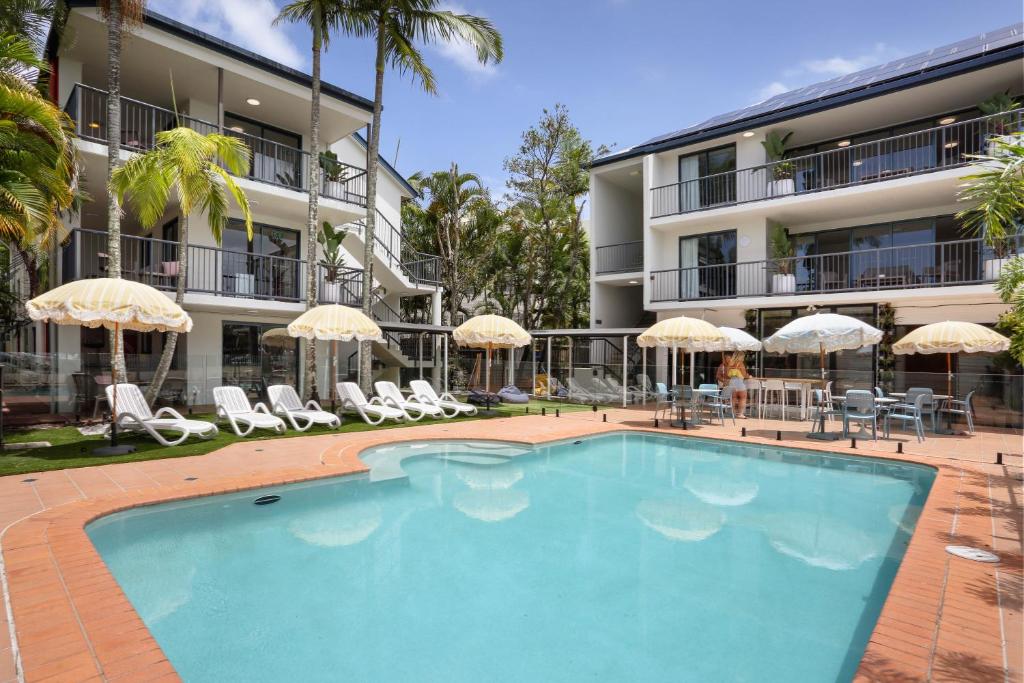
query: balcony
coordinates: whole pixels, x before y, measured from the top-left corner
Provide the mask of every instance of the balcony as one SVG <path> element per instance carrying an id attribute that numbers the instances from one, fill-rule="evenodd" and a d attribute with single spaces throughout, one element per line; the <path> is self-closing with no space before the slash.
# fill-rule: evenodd
<path id="1" fill-rule="evenodd" d="M 639 272 L 643 270 L 643 240 L 595 247 L 595 273 L 599 275 L 610 274 Z"/>
<path id="2" fill-rule="evenodd" d="M 721 207 L 869 184 L 964 166 L 971 162 L 971 155 L 988 153 L 990 138 L 1021 130 L 1024 125 L 1024 108 L 1010 112 L 983 117 L 804 156 L 786 159 L 751 168 L 710 175 L 652 188 L 652 218 L 684 214 Z"/>
<path id="3" fill-rule="evenodd" d="M 783 259 L 700 266 L 651 272 L 651 303 L 720 299 L 895 290 L 991 283 L 998 277 L 999 264 L 991 250 L 979 239 L 954 241 L 804 256 Z M 1024 234 L 1010 239 L 1009 253 L 1024 252 Z"/>
<path id="4" fill-rule="evenodd" d="M 243 140 L 253 152 L 249 171 L 241 177 L 301 192 L 307 192 L 310 155 L 306 151 L 224 128 L 223 133 Z M 203 134 L 219 132 L 218 124 L 191 117 L 122 96 L 121 101 L 121 148 L 133 151 L 146 151 L 156 146 L 156 133 L 180 126 L 186 126 Z M 65 109 L 74 122 L 76 133 L 80 138 L 106 144 L 107 93 L 83 84 L 75 84 Z M 320 195 L 360 206 L 366 206 L 366 170 L 343 163 L 324 159 L 322 163 Z"/>
<path id="5" fill-rule="evenodd" d="M 244 299 L 300 303 L 305 301 L 307 263 L 300 259 L 247 253 L 200 245 L 189 245 L 186 292 Z M 165 291 L 175 291 L 178 283 L 178 243 L 141 236 L 121 235 L 121 278 L 140 282 Z M 108 277 L 107 232 L 75 229 L 61 251 L 63 282 L 85 278 Z M 318 303 L 335 303 L 353 306 L 361 306 L 363 270 L 348 268 L 329 268 L 320 263 L 318 275 Z"/>

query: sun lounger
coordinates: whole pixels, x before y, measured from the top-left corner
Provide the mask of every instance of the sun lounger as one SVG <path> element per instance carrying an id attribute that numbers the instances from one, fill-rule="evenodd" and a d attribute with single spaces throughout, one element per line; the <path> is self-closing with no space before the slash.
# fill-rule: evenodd
<path id="1" fill-rule="evenodd" d="M 285 384 L 267 386 L 267 391 L 273 413 L 283 416 L 296 431 L 306 431 L 315 424 L 322 424 L 334 428 L 341 427 L 341 418 L 334 414 L 323 410 L 317 402 L 310 400 L 303 406 L 294 388 Z"/>
<path id="2" fill-rule="evenodd" d="M 127 431 L 144 431 L 161 444 L 165 446 L 173 446 L 181 444 L 190 436 L 197 436 L 203 439 L 210 439 L 218 435 L 219 429 L 211 422 L 187 419 L 170 407 L 162 407 L 154 414 L 151 410 L 138 386 L 131 384 L 118 384 L 116 398 L 117 426 Z M 105 391 L 110 405 L 115 407 L 114 396 L 114 386 L 108 386 Z M 181 436 L 171 441 L 163 437 L 161 432 L 177 432 Z"/>
<path id="3" fill-rule="evenodd" d="M 367 423 L 371 425 L 378 425 L 389 419 L 399 422 L 413 419 L 404 409 L 377 396 L 368 400 L 356 383 L 352 382 L 337 382 L 336 389 L 342 409 L 355 411 Z"/>
<path id="4" fill-rule="evenodd" d="M 418 420 L 425 416 L 429 416 L 439 419 L 448 417 L 440 407 L 423 402 L 414 396 L 405 397 L 393 382 L 385 381 L 379 381 L 374 383 L 375 392 L 386 404 L 395 406 L 405 411 L 411 420 Z"/>
<path id="5" fill-rule="evenodd" d="M 448 392 L 439 396 L 430 383 L 424 380 L 414 380 L 409 383 L 412 395 L 422 402 L 439 407 L 444 411 L 446 416 L 453 417 L 458 414 L 473 415 L 477 413 L 477 407 L 470 404 L 458 401 Z"/>
<path id="6" fill-rule="evenodd" d="M 213 395 L 218 419 L 226 420 L 238 436 L 247 436 L 257 429 L 269 429 L 279 434 L 283 434 L 286 430 L 285 422 L 279 417 L 272 414 L 265 404 L 258 402 L 255 406 L 251 405 L 245 391 L 239 386 L 221 386 L 213 389 Z"/>

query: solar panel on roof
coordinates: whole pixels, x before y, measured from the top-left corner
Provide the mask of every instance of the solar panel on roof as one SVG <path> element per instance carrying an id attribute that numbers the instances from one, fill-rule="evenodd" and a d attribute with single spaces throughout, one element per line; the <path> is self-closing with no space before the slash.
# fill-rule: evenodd
<path id="1" fill-rule="evenodd" d="M 712 117 L 700 123 L 665 134 L 659 135 L 629 149 L 646 145 L 652 145 L 690 134 L 715 128 L 737 121 L 774 112 L 830 97 L 959 61 L 1021 43 L 1024 26 L 1022 22 L 970 37 L 947 45 L 871 67 L 849 74 L 799 88 L 780 94 L 746 107 Z M 609 157 L 625 153 L 624 149 Z"/>

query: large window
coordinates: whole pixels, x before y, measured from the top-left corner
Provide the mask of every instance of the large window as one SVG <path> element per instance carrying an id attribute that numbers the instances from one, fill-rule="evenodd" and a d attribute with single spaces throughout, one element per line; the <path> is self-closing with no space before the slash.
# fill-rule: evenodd
<path id="1" fill-rule="evenodd" d="M 799 234 L 792 236 L 798 258 L 796 271 L 798 291 L 822 291 L 884 287 L 896 288 L 973 281 L 978 279 L 978 249 L 975 243 L 963 241 L 959 226 L 954 216 L 939 216 L 918 219 Z"/>
<path id="2" fill-rule="evenodd" d="M 252 397 L 262 400 L 266 384 L 289 384 L 295 387 L 298 374 L 298 340 L 278 335 L 264 336 L 271 330 L 284 327 L 284 325 L 227 322 L 223 324 L 222 345 L 222 379 L 224 384 L 240 386 Z"/>
<path id="3" fill-rule="evenodd" d="M 678 163 L 680 187 L 680 211 L 685 212 L 708 206 L 734 202 L 736 197 L 735 190 L 736 150 L 733 144 L 680 156 Z"/>
<path id="4" fill-rule="evenodd" d="M 226 251 L 222 256 L 223 291 L 235 293 L 240 296 L 252 296 L 262 298 L 299 299 L 300 267 L 300 233 L 296 230 L 261 224 L 253 224 L 253 238 L 249 240 L 244 222 L 238 219 L 230 219 L 223 234 L 223 246 Z"/>
<path id="5" fill-rule="evenodd" d="M 299 135 L 233 114 L 225 114 L 224 119 L 225 134 L 239 134 L 252 149 L 252 159 L 249 175 L 255 179 L 295 188 L 301 188 L 303 183 L 301 146 L 303 141 Z"/>
<path id="6" fill-rule="evenodd" d="M 736 293 L 736 279 L 735 270 L 737 241 L 735 230 L 679 238 L 680 300 L 700 298 L 733 297 Z"/>

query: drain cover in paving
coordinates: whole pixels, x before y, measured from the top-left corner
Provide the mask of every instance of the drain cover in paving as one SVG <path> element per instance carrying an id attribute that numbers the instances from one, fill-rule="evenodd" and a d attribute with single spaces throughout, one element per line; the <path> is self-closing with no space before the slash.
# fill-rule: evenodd
<path id="1" fill-rule="evenodd" d="M 994 563 L 999 562 L 999 557 L 995 554 L 982 549 L 966 546 L 950 545 L 946 547 L 946 551 L 955 556 L 978 562 Z"/>

